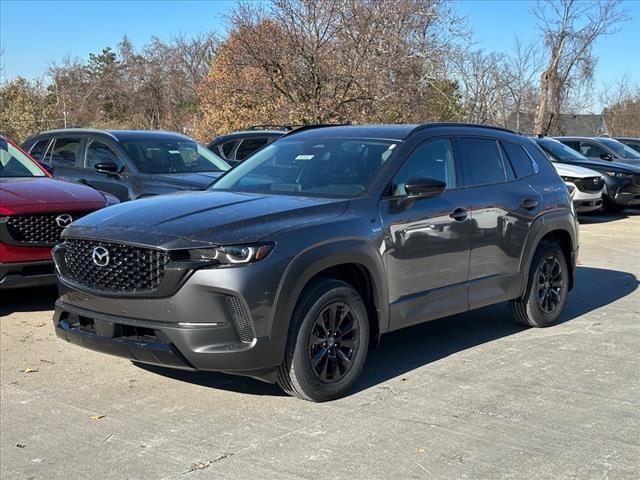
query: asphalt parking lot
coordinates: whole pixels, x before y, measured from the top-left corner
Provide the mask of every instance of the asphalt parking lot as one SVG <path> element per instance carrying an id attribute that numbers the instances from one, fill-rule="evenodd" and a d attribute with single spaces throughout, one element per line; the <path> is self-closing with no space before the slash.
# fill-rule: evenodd
<path id="1" fill-rule="evenodd" d="M 356 390 L 345 399 L 318 405 L 287 397 L 275 386 L 228 375 L 183 372 L 135 365 L 125 360 L 91 352 L 56 339 L 51 320 L 55 289 L 36 289 L 1 293 L 0 476 L 4 479 L 112 479 L 339 478 L 360 479 L 417 478 L 440 479 L 474 478 L 493 479 L 640 479 L 640 248 L 640 208 L 617 216 L 593 215 L 582 218 L 580 263 L 575 286 L 560 324 L 546 329 L 524 329 L 512 321 L 508 305 L 493 306 L 384 336 L 381 348 L 371 353 Z"/>

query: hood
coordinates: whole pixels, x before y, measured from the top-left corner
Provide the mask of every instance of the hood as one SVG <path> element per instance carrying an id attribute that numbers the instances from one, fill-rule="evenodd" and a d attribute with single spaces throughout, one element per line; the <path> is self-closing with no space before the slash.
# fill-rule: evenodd
<path id="1" fill-rule="evenodd" d="M 30 177 L 26 178 L 0 178 L 0 214 L 30 214 L 54 212 L 61 210 L 69 211 L 87 211 L 99 209 L 106 205 L 106 199 L 101 193 L 90 187 L 80 184 L 44 177 Z"/>
<path id="2" fill-rule="evenodd" d="M 637 174 L 640 173 L 640 162 L 636 163 L 636 162 L 630 160 L 620 161 L 608 161 L 591 158 L 588 158 L 587 160 L 579 162 L 579 165 L 588 168 L 592 168 L 597 170 L 608 169 L 614 169 L 619 168 L 627 170 Z"/>
<path id="3" fill-rule="evenodd" d="M 574 165 L 565 164 L 557 163 L 552 163 L 557 172 L 560 176 L 573 177 L 579 178 L 592 177 L 597 177 L 601 176 L 600 173 L 590 169 Z"/>
<path id="4" fill-rule="evenodd" d="M 183 192 L 122 203 L 84 217 L 66 229 L 65 236 L 96 239 L 108 241 L 133 243 L 170 249 L 203 246 L 253 243 L 282 230 L 312 222 L 322 221 L 342 214 L 349 202 L 343 199 L 328 199 L 279 195 L 262 195 L 216 191 L 198 192 Z"/>
<path id="5" fill-rule="evenodd" d="M 217 178 L 224 172 L 197 172 L 195 173 L 156 174 L 153 175 L 153 180 L 167 186 L 190 189 L 195 190 L 204 188 L 213 182 Z"/>

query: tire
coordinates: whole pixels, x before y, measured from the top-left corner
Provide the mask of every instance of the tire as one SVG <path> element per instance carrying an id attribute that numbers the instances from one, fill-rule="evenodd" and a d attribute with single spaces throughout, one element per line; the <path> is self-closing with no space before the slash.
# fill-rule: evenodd
<path id="1" fill-rule="evenodd" d="M 358 292 L 350 285 L 342 281 L 322 278 L 314 281 L 303 293 L 294 312 L 290 326 L 284 360 L 279 369 L 277 381 L 281 388 L 289 394 L 309 401 L 320 402 L 341 397 L 351 389 L 362 371 L 366 358 L 369 341 L 369 325 L 366 307 Z M 337 319 L 338 328 L 331 329 L 332 319 Z"/>
<path id="2" fill-rule="evenodd" d="M 615 202 L 607 197 L 603 196 L 603 208 L 605 212 L 612 213 L 618 213 L 623 211 L 626 207 L 626 205 L 621 205 Z"/>
<path id="3" fill-rule="evenodd" d="M 530 268 L 526 288 L 523 296 L 511 302 L 516 321 L 528 327 L 545 327 L 555 323 L 561 314 L 565 304 L 569 285 L 569 271 L 565 256 L 558 244 L 554 242 L 542 241 L 535 252 Z M 555 308 L 551 308 L 554 302 L 558 302 Z M 561 277 L 555 276 L 556 270 Z M 552 271 L 549 275 L 544 272 Z"/>

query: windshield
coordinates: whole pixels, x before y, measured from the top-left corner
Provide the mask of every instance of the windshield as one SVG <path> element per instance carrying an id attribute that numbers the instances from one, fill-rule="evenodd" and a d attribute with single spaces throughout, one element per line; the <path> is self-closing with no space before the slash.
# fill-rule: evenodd
<path id="1" fill-rule="evenodd" d="M 286 194 L 304 196 L 349 197 L 360 195 L 369 187 L 376 175 L 391 155 L 396 143 L 386 140 L 343 138 L 301 138 L 295 136 L 279 140 L 263 148 L 215 182 L 209 189 L 215 190 L 220 189 L 246 192 Z"/>
<path id="2" fill-rule="evenodd" d="M 216 172 L 229 170 L 230 166 L 225 161 L 194 141 L 184 140 L 149 140 L 141 139 L 120 142 L 140 172 L 150 174 L 192 173 L 197 172 Z"/>
<path id="3" fill-rule="evenodd" d="M 616 154 L 622 158 L 627 159 L 640 159 L 640 154 L 633 149 L 616 140 L 612 139 L 605 138 L 601 138 L 599 141 L 610 148 L 615 151 Z"/>
<path id="4" fill-rule="evenodd" d="M 563 161 L 588 161 L 587 158 L 578 152 L 558 141 L 548 139 L 536 140 L 536 141 L 545 151 Z"/>
<path id="5" fill-rule="evenodd" d="M 10 143 L 0 138 L 0 178 L 36 177 L 45 177 L 46 175 L 31 159 L 20 150 Z"/>

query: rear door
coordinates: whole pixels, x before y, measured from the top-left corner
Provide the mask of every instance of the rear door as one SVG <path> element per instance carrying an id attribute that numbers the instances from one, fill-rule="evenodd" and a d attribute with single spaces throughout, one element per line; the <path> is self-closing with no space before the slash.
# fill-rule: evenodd
<path id="1" fill-rule="evenodd" d="M 50 165 L 53 170 L 53 176 L 65 180 L 78 182 L 82 177 L 82 154 L 86 139 L 82 136 L 60 136 L 54 138 L 52 145 L 50 146 L 44 162 Z"/>
<path id="2" fill-rule="evenodd" d="M 471 245 L 469 275 L 469 300 L 471 309 L 516 297 L 521 284 L 519 265 L 527 233 L 533 220 L 542 209 L 542 197 L 533 187 L 530 181 L 534 172 L 534 164 L 521 145 L 491 137 L 458 137 L 457 142 L 462 162 L 464 185 L 468 190 L 471 206 Z"/>
<path id="3" fill-rule="evenodd" d="M 448 137 L 423 140 L 409 155 L 394 177 L 386 195 L 380 201 L 379 208 L 385 235 L 387 274 L 391 319 L 390 328 L 395 329 L 468 310 L 468 290 L 467 286 L 471 232 L 470 205 L 466 191 L 460 188 L 459 168 L 455 160 L 452 140 Z M 447 185 L 445 192 L 437 197 L 417 199 L 409 199 L 403 187 L 407 181 L 421 177 L 429 177 L 444 181 Z"/>

